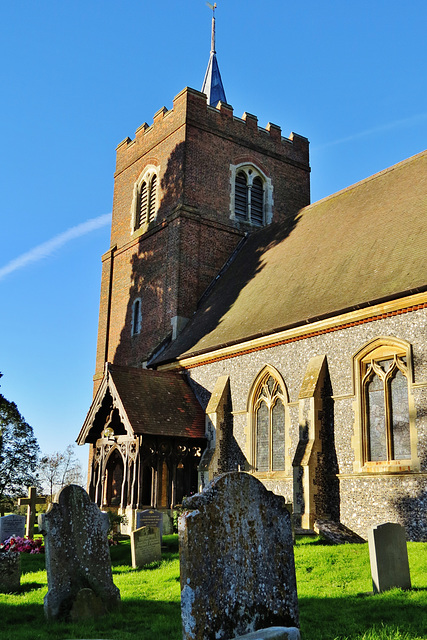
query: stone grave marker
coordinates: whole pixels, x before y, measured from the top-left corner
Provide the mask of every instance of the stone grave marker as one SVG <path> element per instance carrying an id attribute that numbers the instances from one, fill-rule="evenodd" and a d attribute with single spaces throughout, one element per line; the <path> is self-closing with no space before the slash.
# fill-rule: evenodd
<path id="1" fill-rule="evenodd" d="M 183 500 L 184 511 L 179 521 L 181 580 L 181 608 L 184 640 L 224 640 L 253 632 L 266 627 L 298 627 L 299 617 L 290 515 L 286 507 L 284 498 L 268 491 L 260 481 L 247 473 L 233 472 L 217 477 L 202 493 Z"/>
<path id="2" fill-rule="evenodd" d="M 368 540 L 372 580 L 374 593 L 379 593 L 390 589 L 396 587 L 403 589 L 411 589 L 411 584 L 405 530 L 402 526 L 396 523 L 385 523 L 372 528 L 368 532 Z"/>
<path id="3" fill-rule="evenodd" d="M 36 513 L 36 504 L 46 504 L 46 498 L 37 497 L 36 488 L 34 487 L 28 487 L 28 498 L 18 498 L 18 506 L 27 506 L 26 533 L 27 538 L 33 538 L 34 532 L 34 528 Z"/>
<path id="4" fill-rule="evenodd" d="M 44 600 L 44 608 L 47 619 L 82 620 L 100 616 L 118 607 L 120 602 L 120 594 L 113 582 L 107 534 L 108 530 L 107 521 L 97 505 L 91 502 L 85 490 L 77 485 L 68 485 L 59 492 L 47 513 L 39 516 L 39 526 L 45 538 L 46 569 L 48 580 L 48 591 Z"/>
<path id="5" fill-rule="evenodd" d="M 18 591 L 20 587 L 20 578 L 21 574 L 20 565 L 20 552 L 0 552 L 0 593 L 12 593 Z"/>
<path id="6" fill-rule="evenodd" d="M 132 568 L 140 567 L 161 560 L 161 546 L 160 529 L 157 527 L 142 527 L 131 532 L 131 548 Z"/>
<path id="7" fill-rule="evenodd" d="M 160 529 L 160 539 L 162 542 L 163 528 L 163 513 L 153 509 L 148 509 L 136 512 L 136 529 L 139 529 L 143 527 L 155 527 Z"/>
<path id="8" fill-rule="evenodd" d="M 12 536 L 24 537 L 25 533 L 25 516 L 18 515 L 14 514 L 10 514 L 0 518 L 0 543 L 1 545 L 4 541 Z"/>

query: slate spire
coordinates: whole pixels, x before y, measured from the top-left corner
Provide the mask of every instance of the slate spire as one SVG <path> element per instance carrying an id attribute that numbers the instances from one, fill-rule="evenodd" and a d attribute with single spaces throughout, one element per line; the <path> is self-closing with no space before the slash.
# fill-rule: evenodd
<path id="1" fill-rule="evenodd" d="M 219 101 L 226 102 L 226 98 L 217 60 L 215 48 L 215 15 L 216 3 L 213 5 L 207 3 L 213 12 L 212 21 L 211 46 L 210 57 L 201 91 L 207 95 L 208 100 L 208 104 L 215 107 Z"/>

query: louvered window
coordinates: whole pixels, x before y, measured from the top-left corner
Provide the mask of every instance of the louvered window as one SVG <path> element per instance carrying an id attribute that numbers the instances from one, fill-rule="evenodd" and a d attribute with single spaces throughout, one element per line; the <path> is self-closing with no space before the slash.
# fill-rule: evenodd
<path id="1" fill-rule="evenodd" d="M 149 212 L 148 217 L 150 223 L 155 219 L 156 215 L 156 199 L 157 181 L 157 177 L 154 173 L 151 183 L 150 187 L 149 206 Z"/>
<path id="2" fill-rule="evenodd" d="M 259 177 L 255 177 L 252 184 L 251 193 L 251 223 L 262 225 L 263 223 L 263 183 Z"/>
<path id="3" fill-rule="evenodd" d="M 135 229 L 138 229 L 146 227 L 148 223 L 152 222 L 156 219 L 157 211 L 157 175 L 151 171 L 147 171 L 139 187 L 136 185 L 137 193 L 137 207 L 136 214 L 134 218 L 135 222 Z"/>
<path id="4" fill-rule="evenodd" d="M 254 225 L 262 225 L 266 222 L 265 207 L 265 183 L 257 170 L 249 166 L 250 167 L 242 167 L 237 173 L 234 180 L 234 215 L 236 219 L 249 222 Z"/>
<path id="5" fill-rule="evenodd" d="M 235 213 L 236 217 L 246 220 L 248 219 L 248 195 L 247 178 L 245 172 L 239 172 L 236 177 L 235 184 Z"/>
<path id="6" fill-rule="evenodd" d="M 144 226 L 147 220 L 147 210 L 148 194 L 148 190 L 147 183 L 143 182 L 140 192 L 139 199 L 139 209 L 138 228 Z"/>

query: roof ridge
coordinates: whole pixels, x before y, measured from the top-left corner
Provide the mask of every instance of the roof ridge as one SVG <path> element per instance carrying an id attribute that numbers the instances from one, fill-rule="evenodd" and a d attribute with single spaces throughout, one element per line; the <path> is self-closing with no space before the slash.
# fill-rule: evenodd
<path id="1" fill-rule="evenodd" d="M 300 214 L 326 201 L 331 200 L 364 184 L 374 180 L 403 166 L 412 162 L 419 157 L 421 157 L 427 153 L 427 149 L 426 149 L 389 167 L 348 186 L 334 193 L 324 197 L 304 207 L 300 210 Z"/>

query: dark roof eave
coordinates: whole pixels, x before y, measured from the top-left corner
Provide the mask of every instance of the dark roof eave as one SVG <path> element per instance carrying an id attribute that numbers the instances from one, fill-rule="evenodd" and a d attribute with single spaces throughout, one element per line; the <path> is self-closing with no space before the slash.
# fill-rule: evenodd
<path id="1" fill-rule="evenodd" d="M 209 347 L 195 351 L 189 351 L 182 355 L 161 361 L 157 362 L 155 367 L 180 361 L 179 360 L 211 353 L 215 351 L 269 335 L 311 324 L 339 315 L 381 304 L 419 293 L 427 292 L 427 284 L 421 287 L 417 287 L 362 303 L 323 314 L 310 317 L 304 320 L 281 326 L 271 330 L 250 335 L 243 338 L 218 344 L 213 347 Z"/>

